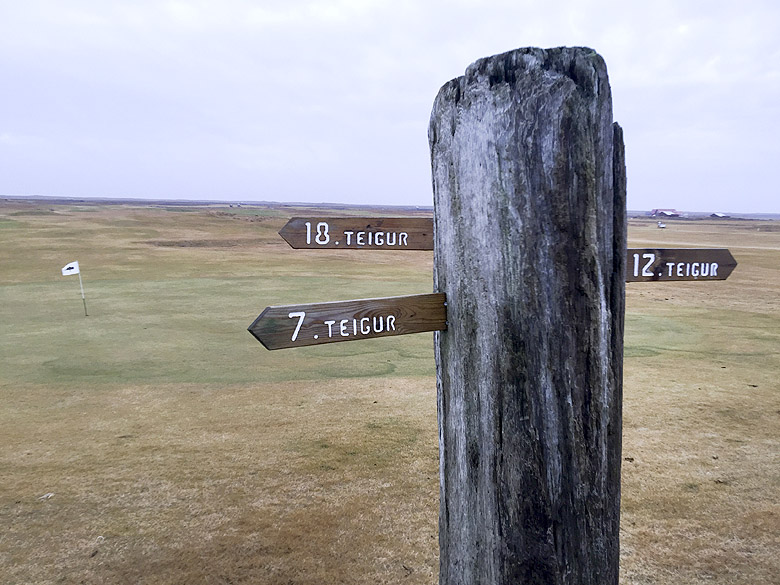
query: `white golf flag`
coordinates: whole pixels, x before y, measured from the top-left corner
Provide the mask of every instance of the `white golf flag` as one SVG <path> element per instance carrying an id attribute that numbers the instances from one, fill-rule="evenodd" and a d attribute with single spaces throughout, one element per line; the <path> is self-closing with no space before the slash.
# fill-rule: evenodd
<path id="1" fill-rule="evenodd" d="M 78 274 L 80 273 L 78 261 L 75 261 L 68 264 L 62 268 L 62 275 L 67 275 Z"/>

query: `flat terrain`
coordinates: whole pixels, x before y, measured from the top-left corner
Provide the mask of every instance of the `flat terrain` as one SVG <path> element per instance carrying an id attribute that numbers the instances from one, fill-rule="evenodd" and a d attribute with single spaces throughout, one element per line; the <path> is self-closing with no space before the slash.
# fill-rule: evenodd
<path id="1" fill-rule="evenodd" d="M 308 214 L 304 208 L 0 202 L 0 583 L 284 584 L 379 583 L 432 584 L 437 582 L 438 447 L 432 334 L 424 334 L 268 352 L 245 330 L 265 306 L 432 292 L 432 252 L 293 251 L 275 234 L 289 216 Z M 624 404 L 622 584 L 777 584 L 780 562 L 780 221 L 668 221 L 664 231 L 649 220 L 630 220 L 631 247 L 728 247 L 740 264 L 726 282 L 628 284 Z M 60 268 L 75 259 L 81 263 L 89 315 L 85 317 L 76 276 L 61 277 Z"/>

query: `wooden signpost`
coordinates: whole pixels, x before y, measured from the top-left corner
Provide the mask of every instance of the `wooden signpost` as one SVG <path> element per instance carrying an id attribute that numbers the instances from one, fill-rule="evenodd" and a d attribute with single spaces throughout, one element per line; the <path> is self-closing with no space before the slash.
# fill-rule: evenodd
<path id="1" fill-rule="evenodd" d="M 527 49 L 477 61 L 463 76 L 444 85 L 435 101 L 429 129 L 436 221 L 435 239 L 432 218 L 292 218 L 279 233 L 295 249 L 434 250 L 434 287 L 439 293 L 390 298 L 267 307 L 248 329 L 269 350 L 435 330 L 440 452 L 439 580 L 442 585 L 561 583 L 583 585 L 614 585 L 618 583 L 623 344 L 625 282 L 706 281 L 727 279 L 737 264 L 727 249 L 626 248 L 626 179 L 622 129 L 612 121 L 611 96 L 604 60 L 588 48 Z"/>
<path id="2" fill-rule="evenodd" d="M 696 281 L 725 280 L 738 264 L 728 249 L 674 248 L 676 249 L 628 249 L 626 276 L 626 282 L 669 281 Z"/>
<path id="3" fill-rule="evenodd" d="M 370 218 L 348 217 L 303 218 L 297 217 L 289 220 L 279 233 L 292 248 L 301 249 L 363 249 L 386 250 L 433 250 L 433 226 L 431 218 Z"/>
<path id="4" fill-rule="evenodd" d="M 248 329 L 266 348 L 270 350 L 440 330 L 446 330 L 446 300 L 443 292 L 411 296 L 267 307 Z M 299 249 L 433 250 L 433 218 L 387 218 L 331 217 L 309 218 L 296 217 L 289 220 L 279 233 L 291 247 Z M 738 263 L 727 249 L 678 248 L 627 248 L 626 282 L 699 281 L 726 280 Z"/>
<path id="5" fill-rule="evenodd" d="M 433 217 L 294 217 L 278 233 L 292 248 L 321 250 L 325 249 L 368 250 L 433 250 Z M 626 260 L 626 282 L 655 282 L 671 280 L 726 280 L 738 263 L 726 248 L 628 248 Z"/>
<path id="6" fill-rule="evenodd" d="M 288 348 L 424 332 L 446 329 L 446 303 L 444 294 L 430 294 L 297 305 L 267 307 L 249 327 L 249 332 L 269 350 Z"/>

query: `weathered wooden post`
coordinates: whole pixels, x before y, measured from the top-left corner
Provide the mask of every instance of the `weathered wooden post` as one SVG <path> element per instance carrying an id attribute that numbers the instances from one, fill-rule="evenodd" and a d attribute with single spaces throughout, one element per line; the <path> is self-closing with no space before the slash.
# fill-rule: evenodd
<path id="1" fill-rule="evenodd" d="M 618 583 L 622 370 L 626 244 L 625 169 L 621 128 L 612 121 L 611 96 L 605 62 L 589 48 L 528 49 L 479 60 L 468 68 L 465 75 L 444 85 L 435 101 L 429 130 L 434 190 L 435 290 L 446 293 L 448 330 L 435 333 L 441 457 L 440 583 L 448 585 L 541 584 L 605 585 Z"/>

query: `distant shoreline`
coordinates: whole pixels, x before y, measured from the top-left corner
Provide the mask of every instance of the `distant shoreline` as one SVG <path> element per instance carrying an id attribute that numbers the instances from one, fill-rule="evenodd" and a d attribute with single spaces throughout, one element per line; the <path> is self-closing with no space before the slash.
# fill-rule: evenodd
<path id="1" fill-rule="evenodd" d="M 226 207 L 231 208 L 242 207 L 293 208 L 322 209 L 332 210 L 345 209 L 374 209 L 379 210 L 396 209 L 400 211 L 429 213 L 433 212 L 433 206 L 393 205 L 359 204 L 351 204 L 324 202 L 319 203 L 303 202 L 246 201 L 208 200 L 162 199 L 128 198 L 104 198 L 49 196 L 28 196 L 2 195 L 0 201 L 34 202 L 55 205 L 71 205 L 75 204 L 92 205 L 134 205 L 180 207 Z"/>
<path id="2" fill-rule="evenodd" d="M 37 196 L 3 195 L 0 200 L 24 202 L 25 201 L 61 205 L 83 204 L 88 205 L 151 205 L 155 206 L 240 207 L 300 208 L 336 210 L 340 209 L 351 210 L 359 209 L 394 210 L 406 212 L 433 213 L 433 206 L 353 204 L 326 202 L 297 202 L 205 200 L 125 198 L 73 197 L 35 195 Z M 679 211 L 679 217 L 659 217 L 665 221 L 678 221 L 707 219 L 732 220 L 780 220 L 780 213 L 754 213 L 728 212 L 722 217 L 713 217 L 714 211 Z M 640 210 L 628 210 L 629 219 L 654 218 L 650 211 Z"/>

